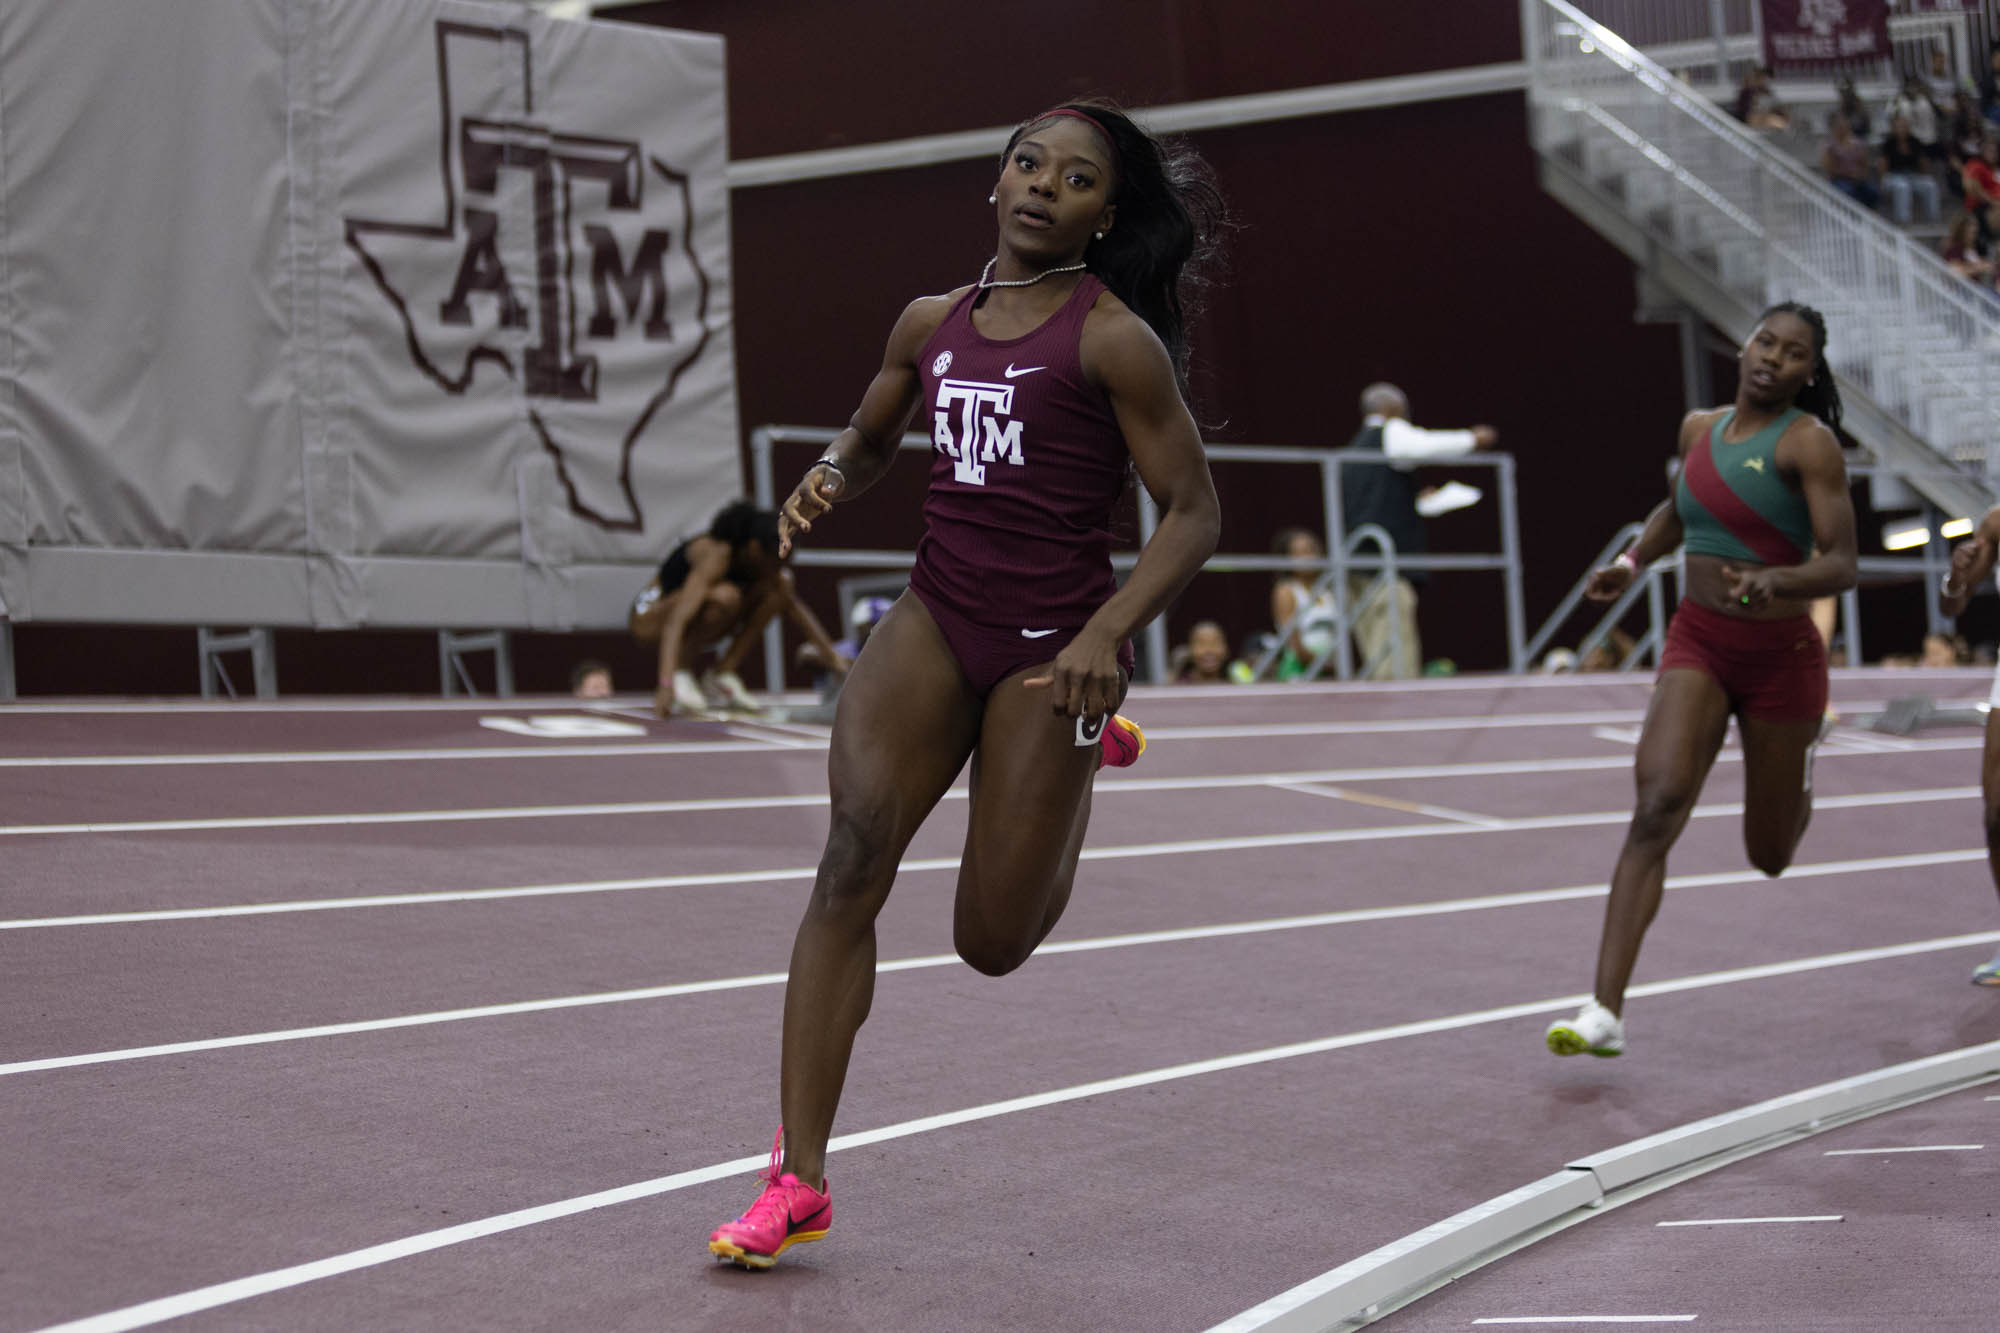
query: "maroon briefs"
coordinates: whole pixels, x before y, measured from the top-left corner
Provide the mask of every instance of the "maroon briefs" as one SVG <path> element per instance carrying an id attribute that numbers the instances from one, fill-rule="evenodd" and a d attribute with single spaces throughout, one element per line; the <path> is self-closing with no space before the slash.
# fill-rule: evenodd
<path id="1" fill-rule="evenodd" d="M 938 596 L 928 594 L 913 582 L 911 590 L 931 615 L 967 682 L 983 701 L 1002 680 L 1025 668 L 1049 663 L 1075 638 L 1080 627 L 996 626 L 979 624 L 962 617 Z M 1119 646 L 1118 662 L 1129 682 L 1136 657 L 1129 639 Z"/>
<path id="2" fill-rule="evenodd" d="M 1684 599 L 1671 619 L 1660 661 L 1660 672 L 1680 667 L 1699 670 L 1715 679 L 1727 694 L 1733 712 L 1745 717 L 1776 722 L 1804 722 L 1822 719 L 1829 698 L 1825 646 L 1810 618 L 1802 615 L 1778 620 L 1755 620 L 1732 617 Z"/>

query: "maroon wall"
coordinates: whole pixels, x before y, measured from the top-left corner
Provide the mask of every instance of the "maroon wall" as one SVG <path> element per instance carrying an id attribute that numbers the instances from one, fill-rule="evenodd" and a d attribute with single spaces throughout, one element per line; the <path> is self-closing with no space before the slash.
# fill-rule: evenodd
<path id="1" fill-rule="evenodd" d="M 1000 125 L 1075 94 L 1108 93 L 1133 106 L 1182 102 L 1520 60 L 1518 17 L 1512 4 L 1457 0 L 1132 0 L 1018 0 L 1002 8 L 892 0 L 815 0 L 750 4 L 737 0 L 660 0 L 606 10 L 605 17 L 723 34 L 728 42 L 732 158 L 742 159 Z"/>

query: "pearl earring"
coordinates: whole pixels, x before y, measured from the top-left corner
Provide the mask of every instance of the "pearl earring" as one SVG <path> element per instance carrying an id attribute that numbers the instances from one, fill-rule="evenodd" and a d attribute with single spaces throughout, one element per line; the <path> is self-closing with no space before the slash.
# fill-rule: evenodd
<path id="1" fill-rule="evenodd" d="M 1102 230 L 1094 233 L 1095 239 L 1100 240 L 1104 239 L 1105 234 Z"/>
<path id="2" fill-rule="evenodd" d="M 989 204 L 993 204 L 997 203 L 997 193 L 989 195 Z"/>

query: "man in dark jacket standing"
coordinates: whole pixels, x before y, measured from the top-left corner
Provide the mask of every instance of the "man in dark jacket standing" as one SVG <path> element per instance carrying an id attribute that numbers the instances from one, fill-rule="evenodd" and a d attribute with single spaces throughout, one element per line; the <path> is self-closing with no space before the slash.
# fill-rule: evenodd
<path id="1" fill-rule="evenodd" d="M 1412 470 L 1420 464 L 1460 457 L 1495 446 L 1498 432 L 1489 424 L 1458 430 L 1427 430 L 1410 424 L 1408 399 L 1397 386 L 1384 382 L 1368 385 L 1361 397 L 1364 426 L 1347 447 L 1353 451 L 1385 454 L 1391 462 L 1349 462 L 1341 468 L 1344 531 L 1350 534 L 1362 524 L 1379 524 L 1393 539 L 1398 558 L 1427 551 L 1424 520 L 1418 509 L 1419 489 Z M 1392 605 L 1380 600 L 1353 618 L 1353 631 L 1362 664 L 1375 663 L 1365 674 L 1376 679 L 1413 677 L 1421 673 L 1423 659 L 1416 621 L 1416 586 L 1425 580 L 1423 570 L 1400 571 Z M 1348 576 L 1348 605 L 1353 608 L 1372 576 L 1358 573 Z M 1392 614 L 1400 631 L 1397 653 L 1386 655 Z"/>

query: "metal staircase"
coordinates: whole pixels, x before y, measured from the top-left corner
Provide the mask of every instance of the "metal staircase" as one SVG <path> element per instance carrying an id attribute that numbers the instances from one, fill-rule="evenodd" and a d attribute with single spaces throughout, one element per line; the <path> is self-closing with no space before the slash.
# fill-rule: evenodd
<path id="1" fill-rule="evenodd" d="M 1828 356 L 1841 391 L 1848 429 L 1878 460 L 1949 515 L 1978 516 L 1991 504 L 2000 475 L 2000 306 L 1894 227 L 1840 195 L 1620 37 L 1563 0 L 1521 0 L 1532 134 L 1544 188 L 1629 256 L 1651 282 L 1719 329 L 1740 335 L 1773 302 L 1796 299 L 1823 311 L 1829 326 Z"/>

